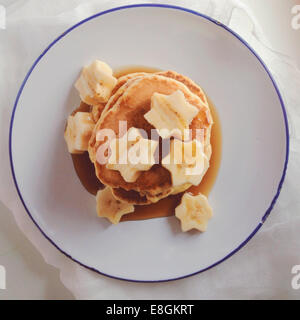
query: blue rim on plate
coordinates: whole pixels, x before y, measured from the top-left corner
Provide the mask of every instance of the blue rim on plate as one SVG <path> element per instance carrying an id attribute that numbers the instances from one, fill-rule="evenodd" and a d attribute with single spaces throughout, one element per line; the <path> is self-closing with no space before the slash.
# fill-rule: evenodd
<path id="1" fill-rule="evenodd" d="M 205 271 L 219 264 L 227 259 L 237 252 L 240 249 L 253 237 L 263 224 L 273 208 L 280 193 L 286 173 L 289 155 L 289 133 L 287 116 L 282 97 L 273 77 L 265 64 L 256 52 L 251 47 L 248 43 L 232 30 L 218 21 L 212 18 L 193 10 L 182 7 L 162 4 L 136 4 L 134 5 L 130 5 L 118 7 L 103 11 L 87 18 L 81 21 L 68 29 L 53 41 L 42 53 L 36 60 L 28 72 L 18 92 L 11 117 L 9 133 L 9 153 L 11 169 L 14 182 L 19 196 L 22 203 L 30 218 L 41 232 L 59 251 L 80 265 L 105 276 L 116 279 L 134 282 L 164 282 L 182 279 Z M 128 9 L 137 7 L 155 7 L 172 9 L 191 13 L 207 20 L 226 30 L 239 40 L 242 44 L 248 48 L 261 64 L 268 75 L 274 87 L 280 101 L 282 109 L 285 126 L 286 136 L 286 153 L 284 166 L 281 178 L 278 185 L 277 191 L 274 197 L 258 225 L 248 237 L 235 249 L 222 259 L 207 267 L 198 271 L 175 278 L 159 280 L 136 280 L 123 278 L 110 275 L 102 272 L 92 267 L 85 265 L 65 252 L 54 243 L 39 226 L 33 218 L 25 203 L 18 185 L 14 170 L 12 154 L 12 132 L 15 113 L 19 99 L 26 83 L 32 71 L 38 63 L 48 51 L 54 45 L 67 34 L 82 24 L 90 20 L 109 13 L 116 11 Z"/>

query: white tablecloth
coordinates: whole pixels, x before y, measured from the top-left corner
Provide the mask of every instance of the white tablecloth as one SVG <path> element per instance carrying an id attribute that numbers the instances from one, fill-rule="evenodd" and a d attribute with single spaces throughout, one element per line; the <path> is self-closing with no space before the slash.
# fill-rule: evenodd
<path id="1" fill-rule="evenodd" d="M 290 158 L 287 174 L 280 196 L 271 214 L 257 235 L 242 249 L 227 261 L 204 273 L 182 280 L 165 283 L 148 284 L 132 283 L 106 278 L 82 267 L 67 258 L 51 245 L 42 235 L 29 218 L 18 198 L 11 176 L 8 153 L 8 131 L 10 116 L 18 89 L 32 63 L 45 47 L 56 37 L 66 29 L 77 22 L 97 12 L 117 6 L 134 3 L 136 1 L 104 0 L 100 1 L 72 0 L 65 1 L 57 0 L 14 1 L 7 9 L 6 29 L 0 31 L 0 198 L 12 212 L 20 228 L 42 254 L 47 263 L 59 268 L 62 282 L 79 299 L 171 299 L 268 298 L 300 298 L 300 290 L 294 290 L 291 285 L 292 275 L 291 270 L 294 265 L 300 264 L 300 205 L 299 201 L 300 179 L 300 158 L 299 154 L 300 146 L 300 72 L 289 58 L 272 50 L 264 38 L 259 26 L 249 9 L 242 6 L 237 2 L 228 0 L 201 0 L 163 1 L 163 2 L 187 7 L 209 15 L 234 29 L 256 50 L 270 69 L 282 93 L 288 113 L 291 139 Z"/>

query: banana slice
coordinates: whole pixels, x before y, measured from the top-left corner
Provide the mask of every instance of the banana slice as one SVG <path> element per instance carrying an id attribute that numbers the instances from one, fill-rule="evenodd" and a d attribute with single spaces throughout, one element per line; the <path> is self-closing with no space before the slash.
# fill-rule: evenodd
<path id="1" fill-rule="evenodd" d="M 146 120 L 156 128 L 159 134 L 163 138 L 167 138 L 171 136 L 178 136 L 178 131 L 180 136 L 183 136 L 185 129 L 189 129 L 189 125 L 192 121 L 194 117 L 198 114 L 199 110 L 194 106 L 188 103 L 182 91 L 178 90 L 170 95 L 166 95 L 158 93 L 154 93 L 151 98 L 151 110 L 147 112 L 144 116 Z"/>
<path id="2" fill-rule="evenodd" d="M 73 116 L 69 116 L 67 122 L 67 126 L 64 135 L 65 140 L 67 144 L 69 152 L 75 154 L 82 153 L 88 150 L 88 143 L 95 125 L 94 121 L 93 121 L 90 113 L 86 112 L 78 112 Z"/>
<path id="3" fill-rule="evenodd" d="M 125 202 L 115 199 L 112 192 L 111 188 L 107 187 L 105 189 L 101 190 L 98 191 L 96 197 L 97 207 L 97 213 L 99 217 L 104 217 L 114 224 L 120 223 L 119 222 L 122 216 L 129 213 L 134 211 L 134 206 Z"/>
<path id="4" fill-rule="evenodd" d="M 192 229 L 196 229 L 202 232 L 206 231 L 207 227 L 208 221 L 212 217 L 213 213 L 212 209 L 209 204 L 207 198 L 202 194 L 194 196 L 188 193 L 185 193 L 182 198 L 180 205 L 176 207 L 175 212 L 176 217 L 181 221 L 181 226 L 183 233 Z"/>
<path id="5" fill-rule="evenodd" d="M 167 156 L 162 159 L 162 166 L 169 170 L 171 174 L 172 178 L 172 183 L 173 187 L 177 187 L 189 183 L 193 185 L 198 185 L 201 181 L 209 166 L 209 162 L 206 156 L 203 151 L 203 147 L 200 141 L 194 139 L 194 140 L 188 142 L 184 142 L 176 139 L 173 139 L 170 144 L 170 152 Z"/>
<path id="6" fill-rule="evenodd" d="M 113 72 L 111 68 L 104 62 L 96 60 L 88 66 L 84 67 L 79 78 L 78 79 L 75 84 L 76 89 L 78 90 L 81 98 L 85 103 L 92 105 L 96 105 L 100 103 L 105 103 L 109 100 L 111 93 L 117 82 L 117 79 L 113 76 Z"/>
<path id="7" fill-rule="evenodd" d="M 131 127 L 122 138 L 117 139 L 113 139 L 110 143 L 110 147 L 111 153 L 106 165 L 107 169 L 118 170 L 126 182 L 134 182 L 138 177 L 142 171 L 146 171 L 150 169 L 155 163 L 154 154 L 159 141 L 144 139 L 137 128 Z"/>

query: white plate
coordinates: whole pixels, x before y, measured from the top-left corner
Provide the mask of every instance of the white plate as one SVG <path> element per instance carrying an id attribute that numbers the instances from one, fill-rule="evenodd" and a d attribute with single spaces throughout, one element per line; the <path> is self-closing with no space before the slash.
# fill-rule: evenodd
<path id="1" fill-rule="evenodd" d="M 207 17 L 185 9 L 158 5 L 138 5 L 115 9 L 95 15 L 74 26 L 53 42 L 43 53 L 30 70 L 19 92 L 11 122 L 10 151 L 12 169 L 16 186 L 27 212 L 46 237 L 61 251 L 83 265 L 106 275 L 122 279 L 140 281 L 160 281 L 180 278 L 203 271 L 219 263 L 233 254 L 247 242 L 260 227 L 272 208 L 278 196 L 284 178 L 288 156 L 288 129 L 284 107 L 277 88 L 266 67 L 249 46 L 228 28 Z M 74 171 L 63 137 L 64 125 L 68 115 L 80 100 L 73 86 L 82 66 L 97 58 L 104 60 L 114 68 L 126 65 L 142 65 L 164 69 L 173 69 L 190 77 L 201 85 L 215 103 L 221 120 L 223 140 L 223 152 L 219 175 L 209 198 L 214 211 L 214 218 L 210 221 L 207 233 L 181 233 L 178 221 L 174 217 L 122 223 L 116 226 L 96 217 L 94 197 L 83 189 Z"/>

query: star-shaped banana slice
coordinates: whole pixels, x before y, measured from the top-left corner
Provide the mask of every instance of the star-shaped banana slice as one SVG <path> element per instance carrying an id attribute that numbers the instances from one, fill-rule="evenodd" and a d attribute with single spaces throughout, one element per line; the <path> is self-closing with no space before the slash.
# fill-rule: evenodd
<path id="1" fill-rule="evenodd" d="M 183 136 L 185 130 L 189 129 L 189 125 L 193 119 L 199 112 L 198 108 L 190 104 L 186 99 L 182 91 L 178 90 L 173 93 L 169 95 L 160 94 L 155 92 L 151 98 L 151 110 L 147 112 L 144 116 L 146 120 L 156 128 L 160 136 L 165 139 L 171 136 Z"/>
<path id="2" fill-rule="evenodd" d="M 96 197 L 97 209 L 97 213 L 99 217 L 104 217 L 114 224 L 120 223 L 119 222 L 122 216 L 129 213 L 134 211 L 134 206 L 125 202 L 119 200 L 114 198 L 111 188 L 107 187 L 102 190 L 98 190 Z"/>
<path id="3" fill-rule="evenodd" d="M 201 181 L 209 166 L 209 162 L 203 150 L 203 146 L 200 141 L 196 140 L 195 139 L 187 142 L 184 142 L 176 139 L 172 139 L 170 145 L 170 152 L 167 156 L 162 159 L 162 166 L 169 170 L 171 174 L 172 180 L 172 185 L 175 187 L 188 183 L 190 183 L 194 185 L 198 185 Z"/>
<path id="4" fill-rule="evenodd" d="M 118 170 L 126 182 L 135 182 L 138 177 L 142 171 L 146 171 L 150 169 L 155 163 L 154 153 L 158 144 L 158 141 L 151 140 L 143 138 L 138 129 L 133 127 L 131 127 L 121 138 L 113 139 L 110 143 L 110 149 L 111 153 L 108 160 L 106 167 L 113 170 Z"/>
<path id="5" fill-rule="evenodd" d="M 117 82 L 117 79 L 113 75 L 113 71 L 106 63 L 99 60 L 96 60 L 88 66 L 84 67 L 78 79 L 75 84 L 75 87 L 78 91 L 82 101 L 88 104 L 92 105 L 96 105 L 100 103 L 105 103 L 110 99 L 111 93 Z"/>
<path id="6" fill-rule="evenodd" d="M 88 147 L 88 143 L 93 131 L 95 124 L 89 112 L 78 112 L 74 115 L 69 116 L 67 122 L 67 126 L 65 130 L 64 137 L 68 147 L 68 151 L 73 154 L 83 153 L 83 152 L 87 151 Z"/>
<path id="7" fill-rule="evenodd" d="M 208 199 L 202 194 L 194 196 L 188 193 L 185 193 L 182 198 L 180 205 L 176 207 L 175 212 L 176 217 L 181 221 L 181 226 L 183 233 L 192 229 L 196 229 L 202 232 L 206 231 L 207 227 L 208 221 L 212 217 L 213 213 L 212 209 L 208 202 Z"/>

